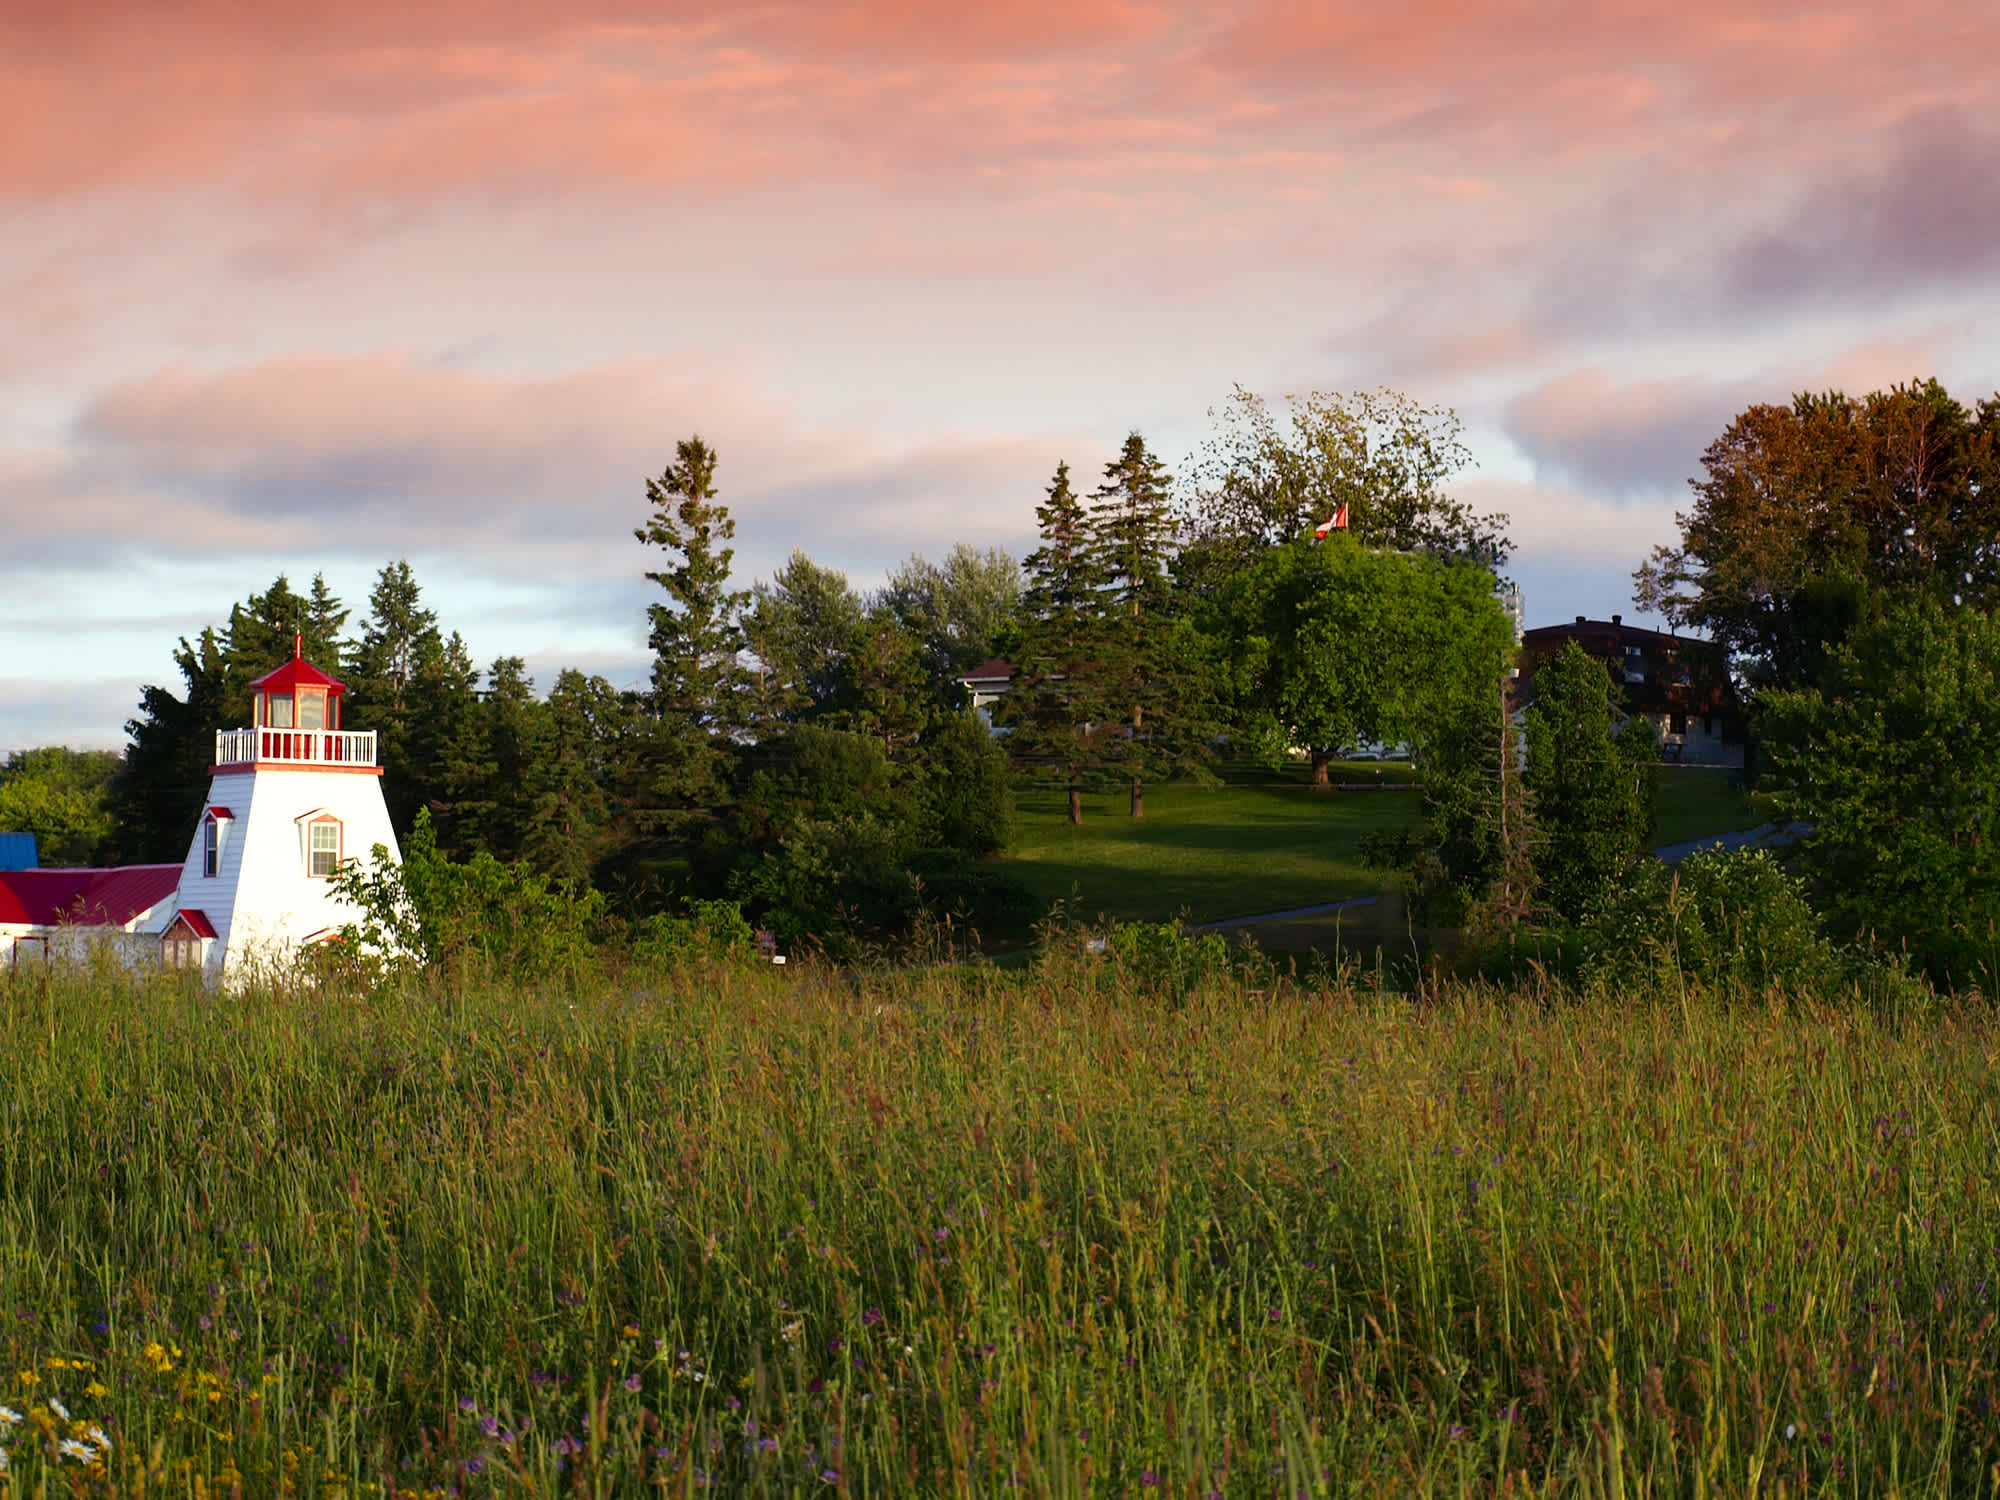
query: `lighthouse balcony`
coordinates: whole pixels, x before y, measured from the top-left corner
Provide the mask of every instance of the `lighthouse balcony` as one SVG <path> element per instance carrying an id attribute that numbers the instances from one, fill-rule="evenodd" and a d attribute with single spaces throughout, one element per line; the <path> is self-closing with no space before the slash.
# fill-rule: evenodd
<path id="1" fill-rule="evenodd" d="M 377 763 L 376 732 L 259 727 L 246 729 L 222 730 L 216 733 L 215 762 L 217 766 L 272 764 L 375 767 Z"/>

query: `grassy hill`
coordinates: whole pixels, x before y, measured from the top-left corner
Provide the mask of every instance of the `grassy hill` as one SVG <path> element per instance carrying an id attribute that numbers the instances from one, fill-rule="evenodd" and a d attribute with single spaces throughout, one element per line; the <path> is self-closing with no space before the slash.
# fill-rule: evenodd
<path id="1" fill-rule="evenodd" d="M 1382 767 L 1385 790 L 1314 790 L 1301 772 L 1257 768 L 1228 774 L 1221 786 L 1166 785 L 1147 789 L 1145 818 L 1131 820 L 1124 790 L 1086 794 L 1083 826 L 1071 828 L 1065 820 L 1065 799 L 1061 791 L 1023 790 L 1009 863 L 1043 903 L 1075 896 L 1079 915 L 1162 921 L 1180 916 L 1202 922 L 1336 900 L 1378 890 L 1380 875 L 1363 867 L 1356 852 L 1361 836 L 1372 829 L 1404 825 L 1417 816 L 1420 801 L 1405 766 Z M 1336 780 L 1373 782 L 1377 766 L 1336 768 Z"/>
<path id="2" fill-rule="evenodd" d="M 1377 892 L 1382 876 L 1361 865 L 1358 842 L 1369 830 L 1408 824 L 1419 814 L 1419 796 L 1407 765 L 1363 763 L 1334 768 L 1335 782 L 1360 783 L 1367 789 L 1314 789 L 1301 769 L 1230 768 L 1219 786 L 1165 785 L 1147 789 L 1145 818 L 1133 821 L 1124 789 L 1087 793 L 1082 827 L 1068 826 L 1062 792 L 1029 788 L 1021 793 L 1009 864 L 1043 904 L 1074 896 L 1079 916 L 1205 922 L 1331 902 Z M 1664 768 L 1659 782 L 1659 839 L 1663 844 L 1752 826 L 1764 819 L 1751 798 L 1731 788 L 1732 773 L 1713 768 Z"/>

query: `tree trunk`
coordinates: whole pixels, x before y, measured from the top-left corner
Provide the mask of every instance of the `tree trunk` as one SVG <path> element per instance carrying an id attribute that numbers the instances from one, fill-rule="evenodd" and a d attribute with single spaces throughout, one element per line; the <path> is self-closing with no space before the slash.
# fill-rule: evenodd
<path id="1" fill-rule="evenodd" d="M 1143 798 L 1143 784 L 1140 778 L 1136 776 L 1131 779 L 1130 798 L 1130 816 L 1135 819 L 1144 817 Z"/>
<path id="2" fill-rule="evenodd" d="M 1072 785 L 1068 790 L 1068 823 L 1072 826 L 1080 826 L 1082 819 L 1080 789 Z"/>
<path id="3" fill-rule="evenodd" d="M 1325 788 L 1330 786 L 1329 766 L 1331 757 L 1330 752 L 1316 747 L 1313 751 L 1313 764 L 1312 785 L 1319 788 Z"/>

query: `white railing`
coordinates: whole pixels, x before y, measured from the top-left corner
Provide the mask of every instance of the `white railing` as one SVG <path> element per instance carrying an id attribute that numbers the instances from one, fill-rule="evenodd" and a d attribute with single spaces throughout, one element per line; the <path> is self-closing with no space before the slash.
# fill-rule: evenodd
<path id="1" fill-rule="evenodd" d="M 216 765 L 248 765 L 263 762 L 365 766 L 376 765 L 376 732 L 354 731 L 253 728 L 217 731 L 215 758 Z"/>

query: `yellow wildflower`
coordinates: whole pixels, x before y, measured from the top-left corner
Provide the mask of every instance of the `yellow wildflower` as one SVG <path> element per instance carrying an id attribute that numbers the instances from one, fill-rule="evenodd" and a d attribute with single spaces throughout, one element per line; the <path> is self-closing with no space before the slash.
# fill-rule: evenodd
<path id="1" fill-rule="evenodd" d="M 40 1383 L 40 1377 L 32 1368 L 19 1372 L 19 1380 L 20 1384 L 31 1387 Z"/>

